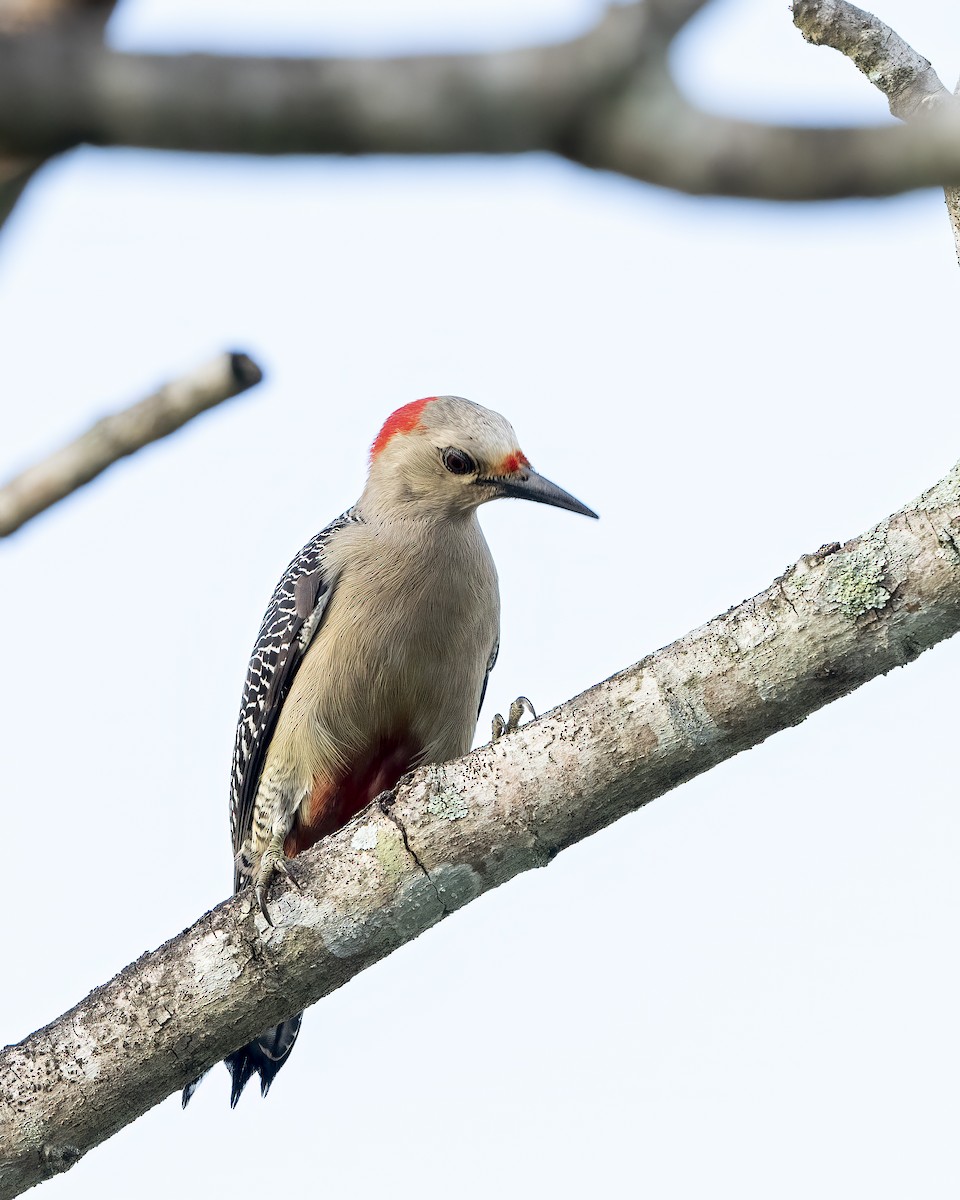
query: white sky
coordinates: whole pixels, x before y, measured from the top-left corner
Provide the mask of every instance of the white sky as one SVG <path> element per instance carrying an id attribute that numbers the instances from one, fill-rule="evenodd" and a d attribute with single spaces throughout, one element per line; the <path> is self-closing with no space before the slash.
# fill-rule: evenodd
<path id="1" fill-rule="evenodd" d="M 421 394 L 456 391 L 505 412 L 536 466 L 602 513 L 599 524 L 533 505 L 491 505 L 483 519 L 501 574 L 505 626 L 489 711 L 524 691 L 544 710 L 764 587 L 800 554 L 859 533 L 941 476 L 960 454 L 955 356 L 960 285 L 941 197 L 931 192 L 883 203 L 777 207 L 682 198 L 550 160 L 254 161 L 82 150 L 45 172 L 0 239 L 0 344 L 3 353 L 1 472 L 10 472 L 111 407 L 226 347 L 246 348 L 267 366 L 269 383 L 111 473 L 3 547 L 0 612 L 8 637 L 3 708 L 8 986 L 0 990 L 0 1041 L 16 1041 L 227 895 L 230 873 L 226 782 L 240 684 L 261 611 L 280 571 L 304 540 L 357 497 L 367 447 L 387 411 Z M 461 1197 L 848 1198 L 955 1197 L 960 1183 L 957 927 L 960 818 L 956 802 L 956 644 L 950 643 L 685 787 L 454 916 L 317 1006 L 267 1103 L 251 1091 L 230 1114 L 226 1071 L 218 1067 L 184 1115 L 174 1097 L 44 1188 L 51 1198 L 285 1193 L 362 1200 L 450 1191 Z M 309 52 L 492 48 L 577 32 L 600 8 L 571 0 L 129 2 L 112 28 L 122 46 Z M 803 44 L 784 3 L 718 2 L 677 47 L 678 70 L 699 101 L 761 118 L 883 121 L 884 101 L 841 57 Z M 930 56 L 950 86 L 960 65 L 960 12 L 942 3 L 887 0 L 881 15 Z"/>

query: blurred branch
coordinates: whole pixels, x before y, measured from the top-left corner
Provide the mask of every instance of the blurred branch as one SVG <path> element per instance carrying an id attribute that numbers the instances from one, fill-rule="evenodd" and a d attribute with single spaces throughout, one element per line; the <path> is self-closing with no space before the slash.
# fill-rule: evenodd
<path id="1" fill-rule="evenodd" d="M 918 53 L 891 28 L 872 14 L 858 8 L 844 0 L 793 0 L 793 21 L 806 40 L 816 45 L 826 45 L 844 54 L 887 98 L 891 114 L 904 121 L 922 122 L 934 114 L 957 119 L 958 101 L 941 81 L 929 61 Z M 946 185 L 945 198 L 959 262 L 960 258 L 960 189 Z M 943 180 L 952 181 L 956 176 L 944 175 Z"/>
<path id="2" fill-rule="evenodd" d="M 568 128 L 582 107 L 619 86 L 649 49 L 657 49 L 659 27 L 649 5 L 612 7 L 597 26 L 572 42 L 495 54 L 333 59 L 227 57 L 201 54 L 180 56 L 117 53 L 87 39 L 81 44 L 54 34 L 0 40 L 0 147 L 24 153 L 56 152 L 81 142 L 146 146 L 150 148 L 270 154 L 299 153 L 406 153 L 501 152 L 542 148 L 560 128 Z"/>
<path id="3" fill-rule="evenodd" d="M 101 32 L 115 6 L 116 0 L 0 0 L 0 34 L 23 34 L 76 18 L 82 19 L 86 29 Z"/>
<path id="4" fill-rule="evenodd" d="M 0 35 L 21 35 L 35 32 L 56 25 L 61 37 L 76 34 L 88 37 L 102 38 L 104 27 L 115 6 L 115 0 L 0 0 Z M 4 224 L 30 180 L 46 160 L 43 156 L 30 155 L 25 157 L 0 157 L 0 228 Z"/>
<path id="5" fill-rule="evenodd" d="M 648 0 L 611 8 L 591 31 L 569 42 L 501 53 L 373 59 L 308 59 L 123 54 L 94 41 L 49 34 L 0 41 L 0 154 L 53 154 L 83 142 L 176 150 L 262 154 L 421 154 L 554 152 L 580 163 L 682 191 L 787 200 L 890 194 L 922 186 L 960 182 L 960 124 L 949 105 L 908 128 L 820 128 L 771 125 L 732 120 L 694 108 L 680 93 L 670 72 L 669 49 L 679 29 L 703 6 L 705 0 Z"/>
<path id="6" fill-rule="evenodd" d="M 86 484 L 118 460 L 171 433 L 210 408 L 256 385 L 263 378 L 260 368 L 244 353 L 226 353 L 172 382 L 130 407 L 100 419 L 85 433 L 0 487 L 0 538 L 10 535 L 25 523 Z"/>
<path id="7" fill-rule="evenodd" d="M 154 953 L 146 954 L 55 1022 L 0 1055 L 0 1200 L 73 1165 L 82 1155 L 268 1026 L 308 1006 L 477 896 L 528 869 L 546 865 L 565 848 L 900 664 L 960 630 L 960 464 L 927 493 L 857 539 L 805 556 L 763 592 L 520 730 L 459 760 L 421 769 L 381 796 L 352 822 L 295 860 L 299 890 L 280 888 L 270 902 L 276 926 L 267 927 L 247 891 L 225 902 Z"/>
<path id="8" fill-rule="evenodd" d="M 4 224 L 33 176 L 46 159 L 39 158 L 8 158 L 0 156 L 0 228 Z"/>

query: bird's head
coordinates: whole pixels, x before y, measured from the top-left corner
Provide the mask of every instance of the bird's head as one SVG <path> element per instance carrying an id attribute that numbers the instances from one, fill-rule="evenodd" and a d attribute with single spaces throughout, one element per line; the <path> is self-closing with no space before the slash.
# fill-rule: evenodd
<path id="1" fill-rule="evenodd" d="M 518 444 L 513 428 L 501 415 L 463 398 L 454 396 L 437 396 L 414 401 L 396 410 L 385 422 L 371 448 L 370 474 L 362 505 L 374 504 L 379 511 L 399 515 L 469 516 L 481 503 L 502 497 L 516 497 L 548 504 L 592 517 L 598 515 L 574 497 L 534 471 Z"/>

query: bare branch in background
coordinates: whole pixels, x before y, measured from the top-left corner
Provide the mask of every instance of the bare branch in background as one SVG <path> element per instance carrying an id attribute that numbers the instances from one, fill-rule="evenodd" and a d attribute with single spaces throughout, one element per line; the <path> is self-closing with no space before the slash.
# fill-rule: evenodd
<path id="1" fill-rule="evenodd" d="M 103 29 L 115 5 L 115 0 L 0 0 L 0 36 L 23 35 L 56 26 L 64 36 L 69 36 L 72 31 L 88 37 L 102 38 Z M 0 155 L 0 228 L 6 220 L 32 177 L 45 161 L 45 157 L 33 155 L 8 157 Z"/>
<path id="2" fill-rule="evenodd" d="M 117 53 L 88 39 L 80 45 L 55 33 L 0 41 L 0 111 L 11 100 L 16 113 L 0 112 L 0 147 L 27 153 L 55 152 L 79 143 L 143 145 L 152 148 L 256 153 L 405 153 L 512 152 L 544 148 L 560 129 L 568 129 L 584 108 L 622 85 L 646 53 L 658 52 L 660 41 L 650 8 L 638 5 L 612 8 L 595 28 L 571 42 L 493 54 L 431 55 L 376 59 L 259 58 L 202 54 L 179 56 Z"/>
<path id="3" fill-rule="evenodd" d="M 261 369 L 246 354 L 235 352 L 222 355 L 167 385 L 135 405 L 98 420 L 87 432 L 0 487 L 0 537 L 9 536 L 28 521 L 89 482 L 115 462 L 172 433 L 203 412 L 255 386 L 262 378 Z"/>
<path id="4" fill-rule="evenodd" d="M 958 100 L 942 83 L 929 61 L 918 53 L 893 30 L 872 14 L 858 8 L 844 0 L 795 0 L 792 7 L 794 22 L 806 40 L 816 45 L 826 45 L 846 55 L 869 80 L 887 97 L 891 113 L 905 122 L 921 123 L 933 114 L 957 117 Z M 957 254 L 960 262 L 960 188 L 945 186 L 945 198 Z M 945 175 L 944 181 L 954 177 Z"/>
<path id="5" fill-rule="evenodd" d="M 37 158 L 26 159 L 22 158 L 12 158 L 0 156 L 0 228 L 4 224 L 33 176 L 45 160 Z"/>
<path id="6" fill-rule="evenodd" d="M 649 0 L 610 9 L 593 29 L 573 41 L 501 53 L 373 59 L 308 59 L 124 54 L 107 49 L 98 40 L 54 33 L 0 40 L 0 153 L 30 157 L 58 153 L 82 142 L 161 149 L 259 154 L 424 154 L 554 152 L 576 162 L 685 192 L 787 200 L 807 200 L 889 194 L 923 186 L 960 182 L 960 123 L 951 105 L 936 105 L 927 119 L 904 128 L 809 128 L 736 121 L 696 109 L 682 96 L 672 76 L 668 56 L 672 40 L 704 0 Z M 928 64 L 919 72 L 905 47 L 901 69 L 915 72 L 930 98 L 939 83 Z"/>
<path id="7" fill-rule="evenodd" d="M 92 28 L 101 32 L 115 5 L 115 0 L 0 0 L 0 34 L 25 34 L 69 19 L 82 18 L 87 28 Z"/>
<path id="8" fill-rule="evenodd" d="M 756 744 L 960 630 L 960 464 L 923 496 L 857 539 L 805 556 L 763 592 L 520 730 L 455 762 L 420 769 L 294 863 L 300 890 L 280 888 L 270 900 L 275 927 L 267 927 L 247 892 L 226 901 L 156 952 L 144 956 L 55 1022 L 0 1054 L 0 1200 L 6 1200 L 75 1161 L 262 1029 L 308 1006 L 482 893 L 533 867 L 545 866 L 562 850 L 726 759 Z"/>
<path id="9" fill-rule="evenodd" d="M 888 99 L 891 114 L 905 121 L 930 110 L 930 106 L 951 99 L 951 95 L 940 80 L 929 61 L 921 56 L 888 26 L 873 15 L 843 0 L 795 0 L 792 7 L 794 22 L 806 40 L 816 45 L 827 45 L 846 55 Z"/>

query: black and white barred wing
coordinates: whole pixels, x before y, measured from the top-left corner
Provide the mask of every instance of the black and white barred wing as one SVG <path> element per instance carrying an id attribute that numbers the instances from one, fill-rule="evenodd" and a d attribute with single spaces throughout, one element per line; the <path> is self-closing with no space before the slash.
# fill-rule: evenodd
<path id="1" fill-rule="evenodd" d="M 351 510 L 334 521 L 306 544 L 289 565 L 273 593 L 251 656 L 244 686 L 234 749 L 231 783 L 231 829 L 234 854 L 238 852 L 250 831 L 256 794 L 264 763 L 280 710 L 304 655 L 320 624 L 332 591 L 332 582 L 324 571 L 325 549 L 331 537 L 348 524 L 358 519 Z M 242 877 L 235 869 L 234 888 L 239 891 Z"/>

